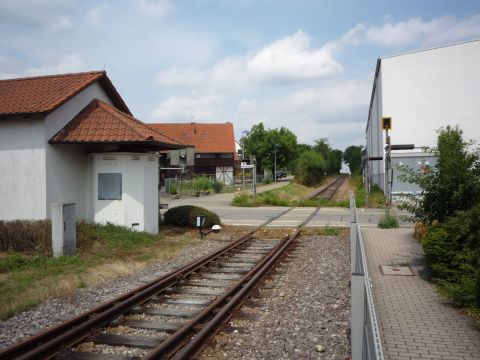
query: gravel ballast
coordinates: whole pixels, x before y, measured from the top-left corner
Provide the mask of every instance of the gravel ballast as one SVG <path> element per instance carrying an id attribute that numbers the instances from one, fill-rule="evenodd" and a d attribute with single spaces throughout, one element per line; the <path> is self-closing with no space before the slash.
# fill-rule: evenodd
<path id="1" fill-rule="evenodd" d="M 254 315 L 252 319 L 234 319 L 229 323 L 234 329 L 238 328 L 239 332 L 218 334 L 211 347 L 207 348 L 200 357 L 204 359 L 232 358 L 237 359 L 343 359 L 350 354 L 349 338 L 350 324 L 350 294 L 349 281 L 350 261 L 348 236 L 326 236 L 310 235 L 304 237 L 281 263 L 277 267 L 277 272 L 262 284 L 259 291 L 250 301 L 254 306 L 242 306 L 242 312 Z M 218 248 L 224 246 L 226 242 L 206 240 L 205 241 L 181 250 L 174 259 L 158 262 L 131 276 L 119 278 L 103 282 L 92 288 L 78 289 L 72 296 L 62 299 L 52 299 L 32 309 L 0 322 L 0 347 L 4 347 L 69 317 L 78 314 L 112 298 L 154 279 Z M 96 351 L 106 353 L 114 350 L 86 343 L 87 347 L 94 347 Z M 135 335 L 150 335 L 149 331 L 143 332 L 135 330 Z M 117 349 L 122 353 L 133 355 L 127 349 Z M 136 355 L 142 355 L 143 351 L 139 351 Z"/>
<path id="2" fill-rule="evenodd" d="M 70 297 L 49 300 L 36 307 L 13 316 L 4 321 L 0 321 L 0 348 L 5 347 L 22 339 L 35 334 L 47 327 L 49 327 L 98 305 L 157 278 L 179 267 L 226 245 L 225 241 L 212 241 L 208 239 L 181 250 L 170 260 L 156 262 L 135 274 L 102 282 L 91 288 L 79 289 Z"/>
<path id="3" fill-rule="evenodd" d="M 278 272 L 263 284 L 258 298 L 253 298 L 254 307 L 243 306 L 242 311 L 256 314 L 256 320 L 240 320 L 233 318 L 229 324 L 238 328 L 238 332 L 218 334 L 212 346 L 203 351 L 202 359 L 220 358 L 231 359 L 343 359 L 350 354 L 349 334 L 350 330 L 350 291 L 349 282 L 350 261 L 348 237 L 309 236 L 304 238 L 283 264 L 278 267 Z"/>

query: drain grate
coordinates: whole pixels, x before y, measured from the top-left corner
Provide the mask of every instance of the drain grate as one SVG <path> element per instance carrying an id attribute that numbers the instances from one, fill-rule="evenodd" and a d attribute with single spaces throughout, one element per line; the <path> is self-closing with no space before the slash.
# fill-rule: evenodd
<path id="1" fill-rule="evenodd" d="M 414 274 L 411 269 L 410 266 L 388 265 L 381 265 L 380 268 L 383 275 L 404 276 L 414 276 Z"/>

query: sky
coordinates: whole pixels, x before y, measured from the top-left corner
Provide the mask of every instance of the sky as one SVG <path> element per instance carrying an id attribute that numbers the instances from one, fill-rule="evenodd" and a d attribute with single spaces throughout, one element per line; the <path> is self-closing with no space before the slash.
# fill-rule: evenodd
<path id="1" fill-rule="evenodd" d="M 268 128 L 286 127 L 296 134 L 299 142 L 312 144 L 315 139 L 327 138 L 332 146 L 343 150 L 350 145 L 362 145 L 365 141 L 365 130 L 376 62 L 377 57 L 406 51 L 480 38 L 480 2 L 475 0 L 374 1 L 270 0 L 118 0 L 104 1 L 74 0 L 0 0 L 0 79 L 106 69 L 109 77 L 135 116 L 145 122 L 233 122 L 236 139 L 241 139 L 242 132 L 261 122 Z"/>

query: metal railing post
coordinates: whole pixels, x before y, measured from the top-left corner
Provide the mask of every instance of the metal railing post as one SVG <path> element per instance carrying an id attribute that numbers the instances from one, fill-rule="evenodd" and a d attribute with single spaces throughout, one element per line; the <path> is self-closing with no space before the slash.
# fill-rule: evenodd
<path id="1" fill-rule="evenodd" d="M 364 347 L 365 313 L 365 299 L 366 295 L 365 290 L 365 278 L 364 274 L 353 273 L 351 277 L 351 294 L 352 292 L 351 301 L 351 342 L 352 360 L 363 359 L 363 355 L 365 351 Z"/>
<path id="2" fill-rule="evenodd" d="M 362 236 L 356 210 L 355 200 L 352 191 L 350 194 L 350 213 L 351 217 L 350 228 L 351 256 L 351 342 L 352 360 L 384 360 L 383 353 L 378 325 L 376 317 L 370 280 L 368 273 L 366 257 Z"/>

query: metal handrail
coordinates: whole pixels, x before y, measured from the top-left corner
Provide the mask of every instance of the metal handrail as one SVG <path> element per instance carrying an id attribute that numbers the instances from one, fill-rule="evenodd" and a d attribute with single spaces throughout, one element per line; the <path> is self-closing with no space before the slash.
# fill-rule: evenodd
<path id="1" fill-rule="evenodd" d="M 352 359 L 373 360 L 384 360 L 382 344 L 375 309 L 372 290 L 373 283 L 369 276 L 366 255 L 357 213 L 355 199 L 352 191 L 350 194 L 350 205 L 351 215 L 350 230 L 351 252 L 351 313 L 352 318 L 351 325 L 351 339 Z"/>

